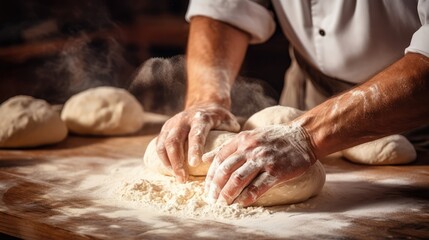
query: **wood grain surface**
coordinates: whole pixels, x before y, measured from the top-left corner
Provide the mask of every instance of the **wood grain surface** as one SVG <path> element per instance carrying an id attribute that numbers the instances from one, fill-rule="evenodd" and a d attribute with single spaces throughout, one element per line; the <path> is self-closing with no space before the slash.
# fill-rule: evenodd
<path id="1" fill-rule="evenodd" d="M 165 214 L 155 218 L 159 224 L 154 224 L 154 219 L 139 215 L 131 209 L 127 209 L 109 204 L 73 191 L 86 177 L 102 173 L 106 167 L 142 157 L 146 146 L 159 130 L 159 126 L 148 125 L 139 133 L 134 136 L 106 138 L 70 136 L 62 143 L 48 147 L 20 150 L 0 150 L 0 232 L 25 239 L 215 239 L 272 239 L 277 238 L 300 239 L 423 239 L 429 237 L 429 171 L 427 155 L 420 155 L 418 161 L 410 165 L 377 167 L 352 164 L 340 159 L 328 159 L 323 162 L 327 172 L 327 182 L 321 194 L 305 203 L 270 208 L 274 215 L 261 221 L 272 221 L 272 226 L 268 229 L 261 227 L 250 227 L 245 224 L 215 220 L 188 219 Z M 51 173 L 61 171 L 70 173 L 63 176 Z M 71 214 L 63 209 L 74 209 L 77 214 Z M 117 217 L 112 217 L 119 212 L 125 213 Z M 253 219 L 254 225 L 258 224 L 259 219 Z M 393 208 L 385 210 L 389 206 Z"/>

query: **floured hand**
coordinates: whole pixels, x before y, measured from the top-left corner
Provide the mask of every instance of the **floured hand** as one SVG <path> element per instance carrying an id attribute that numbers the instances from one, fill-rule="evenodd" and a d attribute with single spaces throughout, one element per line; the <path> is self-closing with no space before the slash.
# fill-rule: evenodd
<path id="1" fill-rule="evenodd" d="M 203 161 L 212 161 L 211 165 L 206 178 L 206 182 L 205 186 L 209 199 L 213 201 L 225 202 L 226 204 L 237 203 L 244 206 L 248 206 L 255 202 L 260 196 L 272 187 L 302 174 L 316 161 L 308 135 L 302 127 L 294 125 L 273 125 L 239 133 L 238 135 L 226 144 L 208 153 L 203 156 Z"/>
<path id="2" fill-rule="evenodd" d="M 172 169 L 178 181 L 183 182 L 187 181 L 188 175 L 185 162 L 186 161 L 185 148 L 186 141 L 188 143 L 188 161 L 191 166 L 196 166 L 200 163 L 206 139 L 208 134 L 211 129 L 223 130 L 233 132 L 239 131 L 240 127 L 235 117 L 225 108 L 215 104 L 208 104 L 204 105 L 200 105 L 187 108 L 186 110 L 177 114 L 167 121 L 162 128 L 157 140 L 157 153 L 165 166 Z"/>

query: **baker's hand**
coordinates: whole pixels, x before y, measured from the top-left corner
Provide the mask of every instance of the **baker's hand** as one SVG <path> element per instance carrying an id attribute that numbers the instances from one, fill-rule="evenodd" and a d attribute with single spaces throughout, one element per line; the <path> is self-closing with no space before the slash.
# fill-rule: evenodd
<path id="1" fill-rule="evenodd" d="M 187 181 L 188 175 L 185 163 L 185 145 L 188 140 L 188 161 L 191 166 L 196 166 L 201 163 L 201 158 L 203 153 L 207 135 L 211 129 L 223 130 L 228 131 L 235 132 L 239 131 L 240 126 L 233 114 L 225 108 L 219 105 L 213 104 L 204 104 L 190 107 L 174 116 L 164 124 L 158 137 L 156 142 L 158 155 L 166 167 L 171 168 L 178 181 L 183 183 Z"/>
<path id="2" fill-rule="evenodd" d="M 206 178 L 205 189 L 210 201 L 224 203 L 228 204 L 237 203 L 243 206 L 248 206 L 255 202 L 262 194 L 275 185 L 300 175 L 306 171 L 316 160 L 312 150 L 311 142 L 309 136 L 303 128 L 298 126 L 277 125 L 274 125 L 262 128 L 258 128 L 250 131 L 244 131 L 238 134 L 230 141 L 226 144 L 210 152 L 206 153 L 203 157 L 203 161 L 212 161 Z"/>

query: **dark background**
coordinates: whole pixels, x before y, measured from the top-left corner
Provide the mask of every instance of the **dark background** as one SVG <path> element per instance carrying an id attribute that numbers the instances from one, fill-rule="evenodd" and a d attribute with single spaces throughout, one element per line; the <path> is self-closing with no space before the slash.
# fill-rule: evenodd
<path id="1" fill-rule="evenodd" d="M 188 1 L 159 0 L 155 1 L 129 0 L 116 1 L 112 0 L 72 0 L 58 1 L 51 0 L 41 1 L 17 0 L 13 1 L 0 1 L 0 103 L 13 96 L 23 94 L 45 99 L 51 103 L 63 103 L 72 95 L 87 88 L 104 85 L 108 85 L 127 88 L 138 66 L 151 57 L 168 57 L 185 53 L 187 37 L 188 25 L 184 19 Z M 268 82 L 279 94 L 282 88 L 284 72 L 289 64 L 287 51 L 288 43 L 277 26 L 277 31 L 267 43 L 250 46 L 241 72 L 243 76 L 261 79 Z"/>

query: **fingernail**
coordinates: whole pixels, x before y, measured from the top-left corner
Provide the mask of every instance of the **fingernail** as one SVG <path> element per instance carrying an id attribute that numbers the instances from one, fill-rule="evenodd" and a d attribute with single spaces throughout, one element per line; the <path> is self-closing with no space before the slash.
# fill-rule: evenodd
<path id="1" fill-rule="evenodd" d="M 207 162 L 207 154 L 203 154 L 201 159 L 203 163 L 204 161 L 204 163 Z"/>
<path id="2" fill-rule="evenodd" d="M 221 195 L 221 197 L 220 195 L 217 201 L 218 204 L 225 206 L 229 205 L 228 204 L 225 198 Z"/>
<path id="3" fill-rule="evenodd" d="M 213 182 L 212 184 L 211 182 L 210 187 L 208 194 L 208 198 L 211 199 L 213 199 L 215 203 L 217 199 L 217 188 L 218 188 Z"/>
<path id="4" fill-rule="evenodd" d="M 177 176 L 175 177 L 177 182 L 182 183 L 184 183 L 184 178 L 181 176 Z"/>
<path id="5" fill-rule="evenodd" d="M 181 169 L 176 171 L 177 175 L 176 176 L 176 180 L 181 183 L 185 183 L 187 179 L 186 178 L 186 173 L 184 169 Z"/>
<path id="6" fill-rule="evenodd" d="M 198 160 L 197 162 L 197 157 L 193 156 L 195 157 L 193 157 L 189 160 L 189 164 L 194 167 L 195 167 L 199 164 L 197 164 Z"/>
<path id="7" fill-rule="evenodd" d="M 243 203 L 246 197 L 242 194 L 241 194 L 236 198 L 237 199 L 233 202 L 241 206 L 245 206 L 244 205 Z"/>
<path id="8" fill-rule="evenodd" d="M 236 203 L 239 205 L 244 207 L 249 205 L 249 203 L 251 204 L 255 202 L 257 200 L 257 196 L 251 191 L 244 191 L 236 198 L 237 199 L 233 202 Z M 248 202 L 247 203 L 247 204 L 244 203 Z M 250 203 L 249 201 L 250 199 Z"/>

